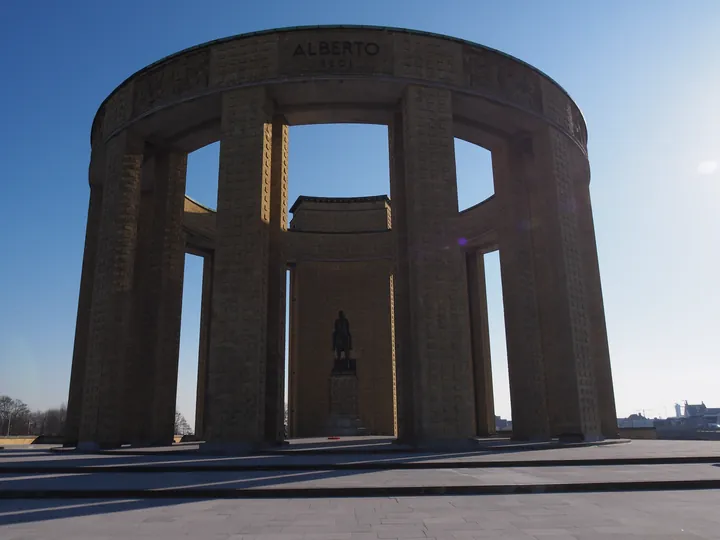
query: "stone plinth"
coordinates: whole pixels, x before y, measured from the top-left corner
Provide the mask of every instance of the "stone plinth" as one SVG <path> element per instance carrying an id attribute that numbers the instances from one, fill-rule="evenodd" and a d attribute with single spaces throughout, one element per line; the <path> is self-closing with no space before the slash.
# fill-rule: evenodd
<path id="1" fill-rule="evenodd" d="M 358 379 L 354 369 L 344 369 L 347 361 L 341 360 L 334 368 L 329 378 L 329 415 L 327 431 L 329 435 L 360 435 L 360 423 L 358 401 Z M 354 368 L 354 361 L 351 361 L 351 368 Z"/>

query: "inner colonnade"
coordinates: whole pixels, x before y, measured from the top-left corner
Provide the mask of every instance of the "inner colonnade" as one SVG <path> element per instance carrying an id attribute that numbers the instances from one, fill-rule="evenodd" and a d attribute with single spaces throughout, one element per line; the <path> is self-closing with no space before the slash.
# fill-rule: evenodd
<path id="1" fill-rule="evenodd" d="M 136 73 L 116 89 L 100 107 L 91 132 L 90 199 L 68 409 L 66 444 L 88 448 L 171 443 L 173 432 L 185 252 L 204 256 L 196 426 L 207 448 L 248 450 L 283 440 L 284 349 L 287 267 L 299 277 L 301 266 L 330 262 L 339 273 L 356 264 L 358 279 L 387 277 L 384 302 L 387 320 L 387 376 L 378 376 L 391 394 L 392 430 L 403 443 L 448 446 L 494 432 L 483 253 L 499 250 L 500 255 L 514 438 L 540 440 L 565 434 L 590 441 L 616 435 L 615 407 L 590 198 L 586 127 L 577 106 L 554 81 L 521 61 L 485 47 L 451 38 L 399 29 L 364 27 L 313 27 L 269 31 L 219 40 L 178 53 Z M 306 216 L 314 204 L 365 204 L 375 217 L 381 205 L 386 219 L 344 230 L 303 225 L 298 209 L 288 228 L 288 125 L 350 122 L 388 125 L 391 200 L 304 201 Z M 454 144 L 456 137 L 487 148 L 492 154 L 495 196 L 476 206 L 458 213 Z M 217 211 L 213 212 L 184 197 L 187 153 L 220 140 Z M 293 344 L 307 329 L 291 323 L 290 370 L 313 349 Z M 300 306 L 316 302 L 293 277 Z M 290 402 L 300 392 L 291 375 Z M 332 356 L 328 349 L 315 352 L 318 359 Z"/>

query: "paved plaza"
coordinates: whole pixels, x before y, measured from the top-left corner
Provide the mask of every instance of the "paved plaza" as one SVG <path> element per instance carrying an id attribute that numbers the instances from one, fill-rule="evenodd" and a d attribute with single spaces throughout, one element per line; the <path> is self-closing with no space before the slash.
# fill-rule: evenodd
<path id="1" fill-rule="evenodd" d="M 0 539 L 7 540 L 58 538 L 177 538 L 281 540 L 306 539 L 383 539 L 420 538 L 453 539 L 494 538 L 507 539 L 720 538 L 720 443 L 701 441 L 630 441 L 568 447 L 520 445 L 501 440 L 489 441 L 473 452 L 409 452 L 382 439 L 350 439 L 334 442 L 318 440 L 296 441 L 282 451 L 248 456 L 216 456 L 198 453 L 195 445 L 82 454 L 43 447 L 20 447 L 0 451 Z"/>
<path id="2" fill-rule="evenodd" d="M 486 539 L 521 540 L 607 540 L 619 538 L 638 539 L 714 539 L 720 537 L 720 515 L 717 511 L 720 491 L 695 491 L 691 492 L 666 492 L 556 495 L 551 494 L 472 497 L 363 498 L 181 501 L 175 500 L 36 500 L 4 501 L 0 502 L 0 536 L 3 540 L 152 538 L 159 540 L 185 538 L 209 540 L 286 540 L 315 539 L 362 540 L 432 538 L 439 540 Z"/>

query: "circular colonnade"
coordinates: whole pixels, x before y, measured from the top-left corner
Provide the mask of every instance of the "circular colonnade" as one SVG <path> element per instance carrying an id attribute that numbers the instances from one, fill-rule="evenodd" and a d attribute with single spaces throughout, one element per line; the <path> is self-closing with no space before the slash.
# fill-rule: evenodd
<path id="1" fill-rule="evenodd" d="M 498 51 L 449 37 L 392 28 L 335 26 L 272 30 L 210 42 L 168 57 L 132 75 L 101 104 L 91 131 L 90 199 L 68 409 L 67 443 L 87 447 L 169 443 L 173 436 L 184 259 L 186 251 L 205 256 L 199 383 L 202 435 L 208 447 L 249 448 L 282 440 L 286 266 L 309 249 L 338 261 L 383 257 L 391 261 L 393 342 L 398 439 L 415 445 L 449 444 L 494 432 L 487 317 L 482 253 L 500 251 L 514 437 L 523 440 L 571 434 L 587 440 L 616 435 L 615 407 L 589 191 L 586 126 L 578 107 L 554 81 L 529 65 Z M 392 227 L 376 235 L 313 235 L 287 229 L 288 126 L 321 123 L 367 123 L 388 125 Z M 484 147 L 492 152 L 495 196 L 469 210 L 458 212 L 454 149 L 455 137 Z M 187 153 L 220 140 L 220 161 L 216 215 L 185 199 Z"/>

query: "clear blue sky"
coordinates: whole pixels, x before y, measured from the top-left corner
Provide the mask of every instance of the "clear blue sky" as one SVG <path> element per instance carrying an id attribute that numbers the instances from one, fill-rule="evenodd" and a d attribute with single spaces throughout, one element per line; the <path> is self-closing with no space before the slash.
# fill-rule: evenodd
<path id="1" fill-rule="evenodd" d="M 643 409 L 650 415 L 672 414 L 672 403 L 685 399 L 720 405 L 720 354 L 720 295 L 717 281 L 720 262 L 720 104 L 720 4 L 717 0 L 549 1 L 364 1 L 357 2 L 164 0 L 119 2 L 4 0 L 0 6 L 0 161 L 2 258 L 0 264 L 0 394 L 10 394 L 37 408 L 59 405 L 67 397 L 88 195 L 89 130 L 95 110 L 108 93 L 134 71 L 180 49 L 220 37 L 274 27 L 320 24 L 364 24 L 398 26 L 453 35 L 497 48 L 533 64 L 561 83 L 581 107 L 589 126 L 592 191 L 618 411 L 622 416 Z M 291 128 L 290 202 L 300 194 L 351 196 L 388 193 L 387 131 L 377 126 L 312 126 Z M 178 400 L 179 409 L 192 421 L 194 409 L 201 264 L 193 257 L 187 257 Z M 496 410 L 506 418 L 510 412 L 497 256 L 488 256 Z M 461 142 L 457 146 L 460 208 L 479 202 L 492 192 L 488 153 Z M 212 145 L 189 156 L 188 193 L 202 202 L 215 206 L 218 146 Z"/>

